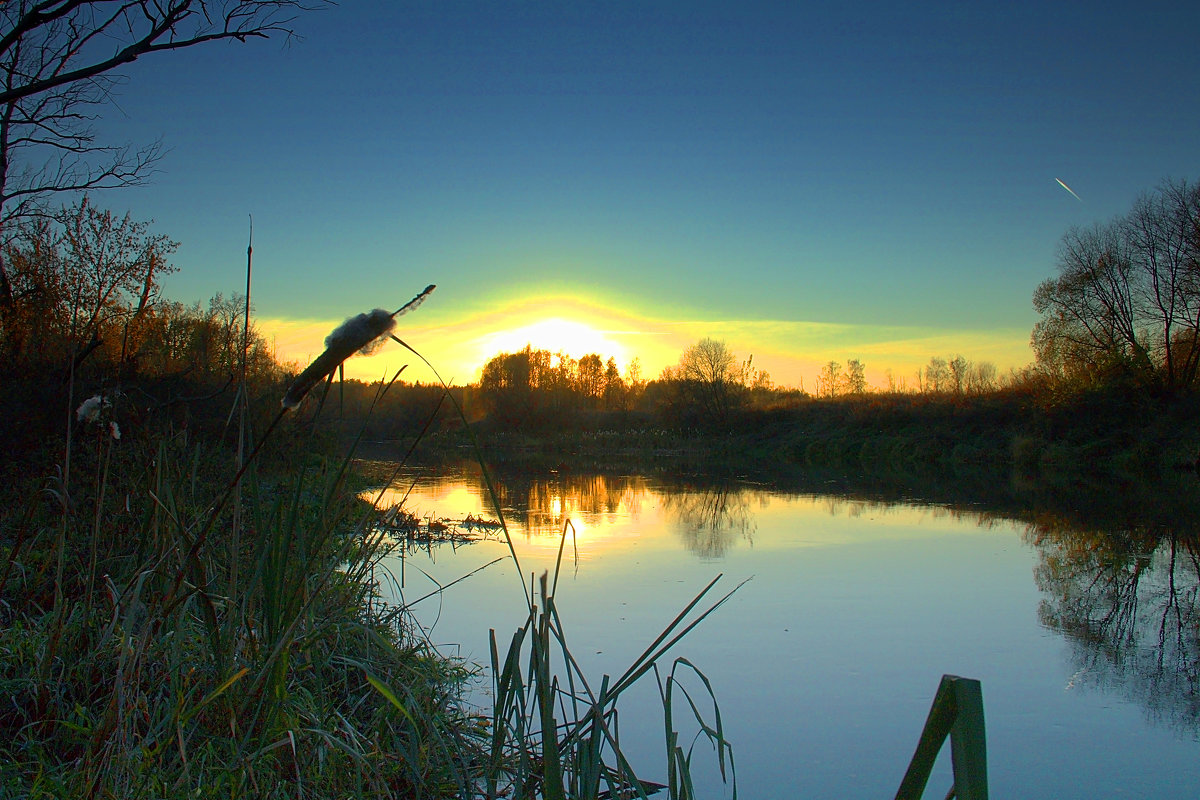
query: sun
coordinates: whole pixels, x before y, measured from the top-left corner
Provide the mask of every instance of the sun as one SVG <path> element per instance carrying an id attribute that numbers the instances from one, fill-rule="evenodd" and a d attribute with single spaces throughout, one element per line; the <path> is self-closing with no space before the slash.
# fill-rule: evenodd
<path id="1" fill-rule="evenodd" d="M 556 354 L 560 352 L 577 359 L 588 354 L 597 354 L 606 359 L 613 356 L 619 364 L 626 362 L 628 357 L 627 347 L 602 330 L 580 321 L 556 317 L 552 317 L 529 322 L 520 326 L 484 335 L 478 339 L 480 355 L 485 360 L 503 352 L 518 352 L 527 345 Z"/>

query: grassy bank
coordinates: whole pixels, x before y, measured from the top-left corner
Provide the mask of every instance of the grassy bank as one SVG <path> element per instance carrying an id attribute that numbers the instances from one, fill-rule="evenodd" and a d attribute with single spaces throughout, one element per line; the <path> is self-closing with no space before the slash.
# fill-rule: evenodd
<path id="1" fill-rule="evenodd" d="M 970 398 L 915 396 L 870 396 L 812 403 L 789 418 L 772 420 L 744 438 L 747 450 L 808 466 L 851 470 L 912 472 L 990 469 L 1052 479 L 1068 475 L 1144 477 L 1192 465 L 1196 459 L 1200 436 L 1189 423 L 1200 410 L 1195 398 L 1151 398 L 1142 394 L 1111 391 L 1059 399 L 1012 393 Z"/>
<path id="2" fill-rule="evenodd" d="M 487 438 L 487 457 L 495 461 L 602 468 L 664 469 L 678 471 L 787 472 L 798 468 L 850 473 L 950 475 L 991 471 L 1006 474 L 1016 471 L 1030 479 L 1142 478 L 1194 466 L 1200 449 L 1200 434 L 1191 423 L 1200 412 L 1200 401 L 1193 397 L 1152 397 L 1140 392 L 1107 391 L 1058 397 L 1015 391 L 969 396 L 926 394 L 869 394 L 795 402 L 782 407 L 745 409 L 718 423 L 682 428 L 671 417 L 619 412 L 572 420 L 570 424 L 523 431 L 498 431 Z M 421 455 L 429 460 L 461 453 L 464 442 L 452 432 L 433 439 Z"/>
<path id="3" fill-rule="evenodd" d="M 370 517 L 348 488 L 344 462 L 301 457 L 298 469 L 284 471 L 282 455 L 252 466 L 239 482 L 232 450 L 161 421 L 138 427 L 118 399 L 79 423 L 52 476 L 27 480 L 8 497 L 0 546 L 0 692 L 7 700 L 0 714 L 0 794 L 30 797 L 327 797 L 455 794 L 469 780 L 475 725 L 462 712 L 457 696 L 470 670 L 437 654 L 405 624 L 400 611 L 380 604 L 372 572 L 384 544 L 368 535 Z M 305 437 L 299 426 L 281 432 L 284 439 Z M 303 449 L 285 446 L 292 465 Z M 379 688 L 402 700 L 394 705 Z"/>

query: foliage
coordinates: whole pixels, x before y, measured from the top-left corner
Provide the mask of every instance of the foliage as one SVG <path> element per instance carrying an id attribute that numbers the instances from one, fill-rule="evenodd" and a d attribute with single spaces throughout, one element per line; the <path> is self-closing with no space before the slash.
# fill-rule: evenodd
<path id="1" fill-rule="evenodd" d="M 144 335 L 140 328 L 158 303 L 161 277 L 174 271 L 168 260 L 178 245 L 163 235 L 149 233 L 149 225 L 96 208 L 86 196 L 75 204 L 23 225 L 7 244 L 5 256 L 12 273 L 13 307 L 3 318 L 3 344 L 7 357 L 24 362 L 45 363 L 78 356 L 86 348 L 104 347 L 110 362 L 129 361 Z"/>
<path id="2" fill-rule="evenodd" d="M 629 409 L 644 385 L 640 380 L 639 370 L 631 370 L 627 379 L 622 376 L 613 357 L 603 360 L 599 354 L 588 354 L 577 360 L 562 352 L 555 354 L 528 345 L 517 353 L 501 353 L 491 358 L 483 367 L 479 384 L 480 401 L 484 411 L 500 424 L 520 428 L 534 428 L 575 419 L 583 412 L 621 410 Z"/>

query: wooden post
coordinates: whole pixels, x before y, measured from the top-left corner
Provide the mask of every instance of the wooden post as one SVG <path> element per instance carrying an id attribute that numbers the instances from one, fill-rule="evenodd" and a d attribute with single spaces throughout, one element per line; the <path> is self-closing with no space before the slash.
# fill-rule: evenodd
<path id="1" fill-rule="evenodd" d="M 950 675 L 943 675 L 915 752 L 896 795 L 896 800 L 919 800 L 923 794 L 935 761 L 946 739 L 950 738 L 954 780 L 950 795 L 962 800 L 987 800 L 986 740 L 981 685 L 979 681 Z"/>

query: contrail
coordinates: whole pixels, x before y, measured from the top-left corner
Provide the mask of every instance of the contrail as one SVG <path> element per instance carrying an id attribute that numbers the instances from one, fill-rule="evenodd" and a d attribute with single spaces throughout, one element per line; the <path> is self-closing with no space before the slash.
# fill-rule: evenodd
<path id="1" fill-rule="evenodd" d="M 1058 184 L 1064 189 L 1068 192 L 1080 202 L 1083 200 L 1068 186 L 1060 179 L 1056 177 L 1055 179 Z"/>

